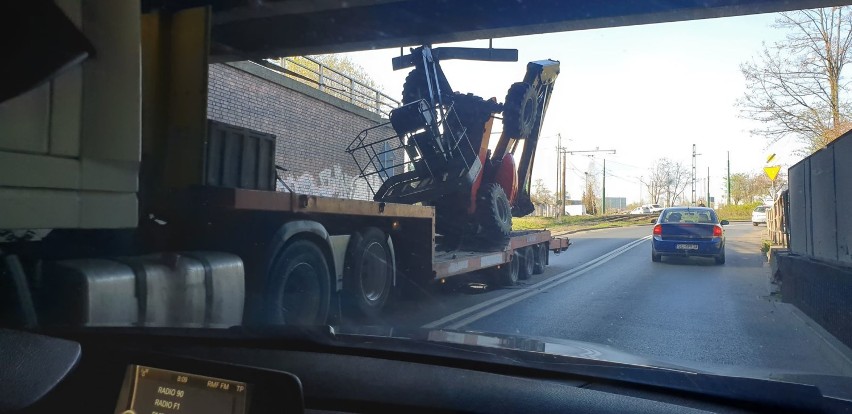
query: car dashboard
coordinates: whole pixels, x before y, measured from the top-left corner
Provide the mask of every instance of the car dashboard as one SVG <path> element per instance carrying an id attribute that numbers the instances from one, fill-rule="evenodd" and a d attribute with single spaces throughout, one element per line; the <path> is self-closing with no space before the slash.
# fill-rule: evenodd
<path id="1" fill-rule="evenodd" d="M 521 366 L 490 354 L 487 363 L 464 357 L 447 357 L 455 352 L 425 354 L 369 348 L 370 337 L 364 339 L 366 347 L 345 347 L 324 345 L 309 338 L 220 338 L 209 336 L 142 335 L 107 332 L 54 334 L 50 337 L 0 330 L 0 337 L 12 334 L 41 338 L 37 347 L 30 343 L 20 356 L 8 351 L 5 363 L 17 364 L 19 372 L 29 364 L 42 367 L 37 371 L 0 374 L 8 389 L 16 389 L 14 381 L 42 381 L 47 386 L 19 386 L 17 397 L 0 393 L 0 412 L 75 412 L 131 414 L 178 413 L 192 414 L 259 413 L 477 412 L 490 413 L 545 412 L 643 413 L 676 412 L 782 412 L 791 407 L 767 406 L 730 399 L 723 399 L 623 381 L 559 373 Z M 845 404 L 825 400 L 810 409 L 829 412 Z M 9 398 L 19 398 L 18 405 L 10 404 Z M 802 405 L 788 411 L 801 411 Z"/>

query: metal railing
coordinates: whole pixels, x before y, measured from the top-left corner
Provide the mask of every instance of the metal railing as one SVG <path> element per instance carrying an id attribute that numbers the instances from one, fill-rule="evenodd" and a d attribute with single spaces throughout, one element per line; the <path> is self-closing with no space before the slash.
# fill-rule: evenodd
<path id="1" fill-rule="evenodd" d="M 374 126 L 363 131 L 350 143 L 346 150 L 352 157 L 360 172 L 358 178 L 364 178 L 374 195 L 379 188 L 374 188 L 370 180 L 372 176 L 379 176 L 381 186 L 388 178 L 402 172 L 418 170 L 418 164 L 424 173 L 411 179 L 418 180 L 428 177 L 435 181 L 436 176 L 435 172 L 444 170 L 443 166 L 434 164 L 447 163 L 457 157 L 467 172 L 472 166 L 468 158 L 477 154 L 469 139 L 466 128 L 461 122 L 452 104 L 438 119 L 435 125 L 438 136 L 433 138 L 438 140 L 441 150 L 435 159 L 431 160 L 423 154 L 427 153 L 416 140 L 411 139 L 415 132 L 407 133 L 403 136 L 396 134 L 390 135 L 381 133 L 387 130 L 382 127 L 390 126 L 390 122 Z M 392 162 L 382 162 L 384 154 L 394 154 Z"/>
<path id="2" fill-rule="evenodd" d="M 767 229 L 768 235 L 771 245 L 778 246 L 789 247 L 789 229 L 788 225 L 789 207 L 789 191 L 784 190 L 774 202 L 771 208 L 766 212 L 767 216 Z"/>
<path id="3" fill-rule="evenodd" d="M 287 77 L 317 89 L 330 95 L 386 118 L 389 116 L 390 111 L 400 106 L 400 102 L 378 90 L 343 73 L 329 67 L 316 60 L 309 57 L 286 57 L 286 58 L 258 60 L 252 61 L 255 63 L 282 74 Z"/>

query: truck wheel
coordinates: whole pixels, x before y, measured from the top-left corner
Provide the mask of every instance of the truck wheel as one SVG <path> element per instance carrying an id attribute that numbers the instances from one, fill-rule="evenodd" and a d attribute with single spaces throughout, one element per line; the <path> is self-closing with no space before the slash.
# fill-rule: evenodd
<path id="1" fill-rule="evenodd" d="M 330 297 L 330 271 L 324 255 L 318 246 L 312 241 L 301 239 L 288 244 L 276 259 L 268 276 L 267 291 L 267 321 L 272 324 L 303 325 L 325 325 L 328 316 Z"/>
<path id="2" fill-rule="evenodd" d="M 520 267 L 520 258 L 517 251 L 513 254 L 512 259 L 509 263 L 505 263 L 497 268 L 493 270 L 497 285 L 505 287 L 514 286 L 518 282 Z"/>
<path id="3" fill-rule="evenodd" d="M 531 246 L 520 249 L 520 255 L 521 261 L 519 267 L 519 273 L 518 278 L 521 280 L 527 280 L 533 275 L 534 271 L 534 267 L 536 258 L 536 254 L 535 250 L 533 246 Z"/>
<path id="4" fill-rule="evenodd" d="M 545 269 L 547 261 L 547 256 L 549 252 L 546 244 L 541 244 L 534 246 L 535 259 L 533 271 L 534 274 L 542 274 Z"/>
<path id="5" fill-rule="evenodd" d="M 481 239 L 490 244 L 504 246 L 511 232 L 512 226 L 512 222 L 511 207 L 508 199 L 502 187 L 496 183 L 492 183 L 480 189 L 476 210 L 478 222 L 481 227 Z"/>
<path id="6" fill-rule="evenodd" d="M 381 229 L 369 227 L 354 234 L 348 245 L 346 255 L 346 267 L 344 271 L 343 287 L 344 301 L 348 308 L 357 312 L 366 317 L 375 317 L 379 315 L 390 297 L 393 274 L 392 254 L 387 241 L 387 236 Z"/>

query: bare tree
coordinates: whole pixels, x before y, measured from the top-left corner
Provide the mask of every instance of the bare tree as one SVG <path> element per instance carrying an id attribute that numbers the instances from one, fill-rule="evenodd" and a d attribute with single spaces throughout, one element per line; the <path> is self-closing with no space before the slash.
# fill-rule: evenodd
<path id="1" fill-rule="evenodd" d="M 598 173 L 594 163 L 591 163 L 588 171 L 585 176 L 585 186 L 582 201 L 588 215 L 589 214 L 596 215 L 598 211 L 598 196 L 597 198 L 598 190 L 597 177 Z"/>
<path id="2" fill-rule="evenodd" d="M 543 179 L 536 179 L 533 185 L 533 192 L 531 195 L 531 200 L 534 205 L 553 205 L 556 199 L 550 189 L 545 186 Z"/>
<path id="3" fill-rule="evenodd" d="M 661 204 L 661 198 L 665 193 L 666 179 L 665 168 L 659 163 L 654 167 L 650 171 L 647 182 L 643 182 L 645 185 L 650 198 L 650 204 Z"/>
<path id="4" fill-rule="evenodd" d="M 675 205 L 677 200 L 681 199 L 688 183 L 690 178 L 689 172 L 680 162 L 676 162 L 666 158 L 661 158 L 657 163 L 649 172 L 650 172 L 646 187 L 651 198 L 652 203 L 663 203 L 668 206 Z"/>
<path id="5" fill-rule="evenodd" d="M 850 60 L 852 41 L 852 6 L 837 7 L 781 13 L 773 26 L 788 32 L 786 39 L 769 46 L 765 44 L 762 53 L 751 61 L 740 65 L 746 81 L 747 91 L 738 103 L 743 117 L 763 122 L 763 127 L 750 132 L 775 142 L 786 137 L 793 137 L 803 144 L 803 152 L 809 154 L 823 147 L 852 127 L 850 103 L 846 97 L 848 83 L 843 81 L 843 69 Z"/>

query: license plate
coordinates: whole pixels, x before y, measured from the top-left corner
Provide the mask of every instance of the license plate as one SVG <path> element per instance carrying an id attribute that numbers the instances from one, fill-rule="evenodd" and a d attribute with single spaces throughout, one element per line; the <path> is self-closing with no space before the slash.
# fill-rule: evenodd
<path id="1" fill-rule="evenodd" d="M 694 244 L 677 244 L 676 247 L 676 249 L 683 250 L 696 250 L 698 249 L 698 245 Z"/>

